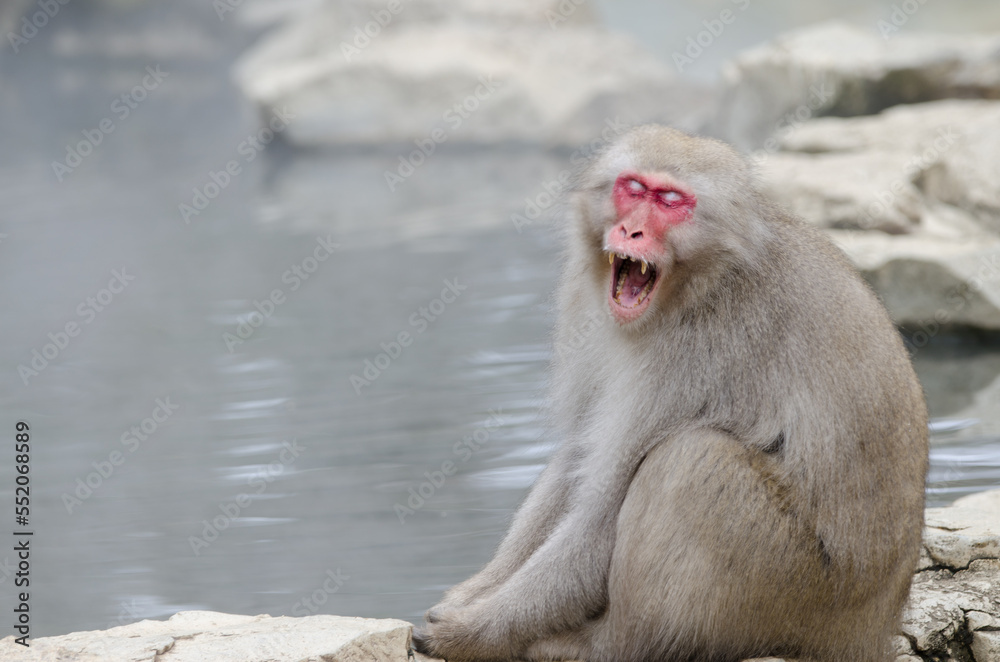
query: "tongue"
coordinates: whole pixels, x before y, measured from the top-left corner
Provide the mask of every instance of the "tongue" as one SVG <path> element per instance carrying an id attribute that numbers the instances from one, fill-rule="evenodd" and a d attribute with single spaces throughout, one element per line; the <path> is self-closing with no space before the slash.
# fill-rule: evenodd
<path id="1" fill-rule="evenodd" d="M 654 273 L 652 268 L 647 267 L 645 275 L 641 273 L 641 262 L 628 260 L 622 267 L 626 275 L 619 296 L 619 300 L 622 305 L 628 307 L 637 305 L 639 302 L 640 295 L 647 284 L 653 277 Z"/>

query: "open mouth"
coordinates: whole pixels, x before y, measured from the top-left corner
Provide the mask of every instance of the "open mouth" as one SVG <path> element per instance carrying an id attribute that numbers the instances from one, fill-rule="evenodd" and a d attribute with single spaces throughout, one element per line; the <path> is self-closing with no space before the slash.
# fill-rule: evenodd
<path id="1" fill-rule="evenodd" d="M 621 321 L 628 321 L 638 318 L 649 305 L 652 293 L 658 283 L 658 275 L 654 266 L 640 259 L 613 253 L 609 255 L 611 269 L 610 301 L 612 312 Z"/>

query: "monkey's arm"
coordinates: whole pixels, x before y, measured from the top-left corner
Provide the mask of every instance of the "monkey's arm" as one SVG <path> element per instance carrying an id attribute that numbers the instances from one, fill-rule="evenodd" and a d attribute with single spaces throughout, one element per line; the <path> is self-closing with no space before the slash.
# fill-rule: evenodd
<path id="1" fill-rule="evenodd" d="M 521 546 L 516 556 L 531 555 L 497 589 L 463 609 L 446 612 L 414 636 L 421 649 L 446 658 L 496 660 L 517 656 L 532 642 L 551 633 L 580 625 L 603 607 L 606 601 L 607 575 L 615 540 L 615 524 L 630 481 L 643 455 L 631 444 L 617 440 L 598 445 L 587 460 L 588 470 L 582 474 L 570 509 L 553 527 L 543 543 L 530 552 Z"/>
<path id="2" fill-rule="evenodd" d="M 563 444 L 539 477 L 516 514 L 512 524 L 492 560 L 477 574 L 449 590 L 443 600 L 428 612 L 428 620 L 435 620 L 448 610 L 466 606 L 475 600 L 486 595 L 514 574 L 546 539 L 567 510 L 574 479 L 574 449 L 567 444 Z"/>

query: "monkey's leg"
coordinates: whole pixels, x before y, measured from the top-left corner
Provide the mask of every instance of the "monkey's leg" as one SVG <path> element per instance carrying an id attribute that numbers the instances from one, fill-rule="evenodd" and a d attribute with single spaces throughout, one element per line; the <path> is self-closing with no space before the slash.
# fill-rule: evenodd
<path id="1" fill-rule="evenodd" d="M 532 488 L 525 500 L 518 510 L 508 532 L 505 536 L 492 560 L 477 574 L 449 590 L 442 601 L 428 612 L 428 619 L 432 622 L 441 618 L 445 611 L 465 607 L 477 599 L 489 593 L 511 576 L 545 540 L 566 511 L 573 482 L 571 474 L 575 465 L 574 450 L 565 443 L 555 454 Z"/>
<path id="2" fill-rule="evenodd" d="M 537 641 L 530 645 L 523 657 L 532 662 L 542 662 L 572 660 L 586 661 L 592 659 L 593 651 L 591 642 L 594 631 L 600 628 L 600 619 L 589 621 L 578 629 L 565 631 Z"/>
<path id="3" fill-rule="evenodd" d="M 883 643 L 870 625 L 885 606 L 876 602 L 860 603 L 837 599 L 848 581 L 817 535 L 814 516 L 793 475 L 786 473 L 781 457 L 746 448 L 737 439 L 713 430 L 700 430 L 659 445 L 647 455 L 630 486 L 620 512 L 608 582 L 608 609 L 595 623 L 590 661 L 627 662 L 662 660 L 729 662 L 770 656 L 838 662 L 885 662 L 889 657 L 879 649 Z"/>
<path id="4" fill-rule="evenodd" d="M 570 511 L 555 524 L 547 538 L 511 576 L 494 591 L 461 610 L 448 612 L 419 635 L 420 646 L 433 654 L 451 659 L 499 660 L 522 654 L 529 644 L 543 637 L 580 626 L 602 609 L 606 599 L 606 579 L 614 542 L 615 521 L 630 480 L 642 454 L 636 445 L 620 439 L 609 440 L 592 444 L 593 454 L 587 460 L 588 471 L 581 474 Z M 608 421 L 608 430 L 623 429 L 615 427 L 616 421 Z"/>

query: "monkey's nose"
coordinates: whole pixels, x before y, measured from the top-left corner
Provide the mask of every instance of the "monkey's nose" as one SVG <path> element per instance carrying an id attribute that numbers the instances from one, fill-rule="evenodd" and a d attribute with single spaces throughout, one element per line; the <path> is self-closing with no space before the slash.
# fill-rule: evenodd
<path id="1" fill-rule="evenodd" d="M 651 226 L 640 219 L 621 219 L 608 232 L 605 241 L 605 249 L 609 252 L 630 256 L 637 259 L 655 260 L 655 256 L 662 252 L 662 247 L 658 246 L 659 241 L 656 228 Z"/>
<path id="2" fill-rule="evenodd" d="M 622 238 L 625 239 L 639 240 L 643 238 L 643 231 L 638 231 L 630 232 L 630 231 L 623 222 L 619 227 L 619 231 Z"/>

